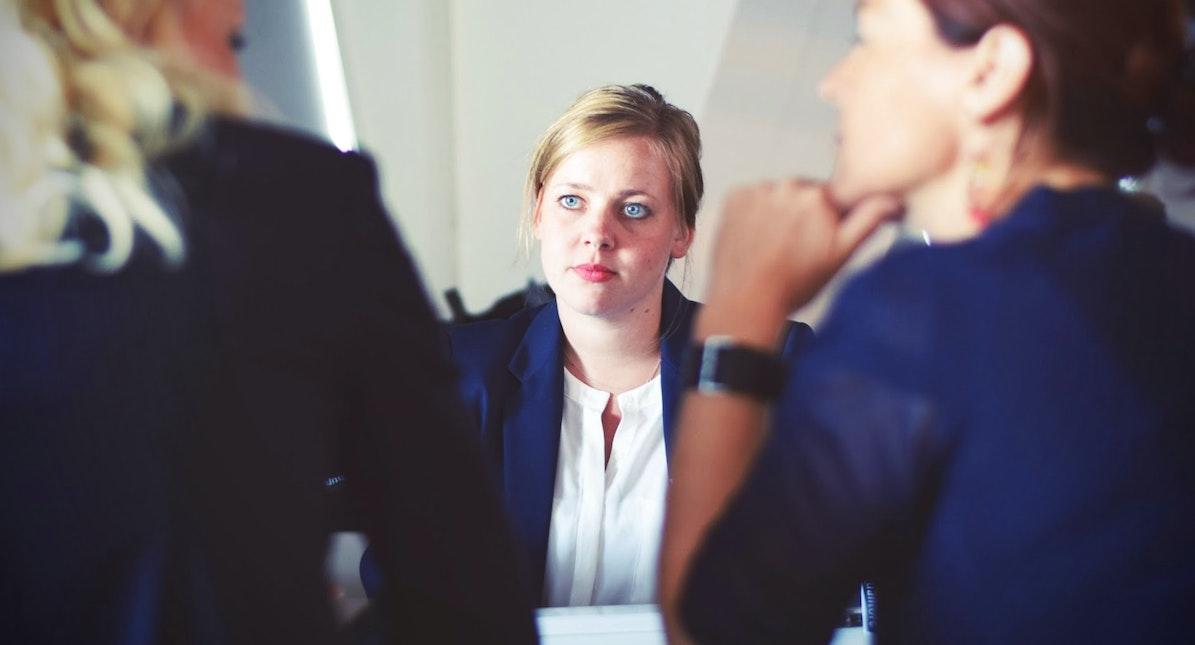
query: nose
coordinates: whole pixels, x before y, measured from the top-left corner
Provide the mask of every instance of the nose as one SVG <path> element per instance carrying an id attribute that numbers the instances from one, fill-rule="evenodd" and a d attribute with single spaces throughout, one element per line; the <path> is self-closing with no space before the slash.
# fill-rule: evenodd
<path id="1" fill-rule="evenodd" d="M 616 236 L 615 228 L 617 223 L 616 215 L 612 213 L 612 207 L 604 207 L 590 210 L 583 218 L 583 227 L 580 241 L 587 247 L 594 249 L 609 249 L 614 247 Z"/>

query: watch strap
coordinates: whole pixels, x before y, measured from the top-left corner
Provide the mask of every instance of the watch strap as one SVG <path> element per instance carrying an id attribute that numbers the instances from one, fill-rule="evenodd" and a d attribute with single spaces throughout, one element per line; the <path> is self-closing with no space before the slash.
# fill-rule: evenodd
<path id="1" fill-rule="evenodd" d="M 783 362 L 773 353 L 740 344 L 732 336 L 709 336 L 703 343 L 695 343 L 687 353 L 682 372 L 684 386 L 705 393 L 717 392 L 746 395 L 761 401 L 774 400 L 782 390 L 785 371 Z"/>

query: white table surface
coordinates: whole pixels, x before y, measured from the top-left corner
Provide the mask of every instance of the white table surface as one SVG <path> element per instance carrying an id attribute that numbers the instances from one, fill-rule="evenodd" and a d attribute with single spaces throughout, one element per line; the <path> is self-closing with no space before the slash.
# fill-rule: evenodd
<path id="1" fill-rule="evenodd" d="M 607 644 L 630 645 L 663 645 L 665 641 L 662 619 L 655 605 L 629 605 L 589 607 L 548 608 L 537 610 L 537 619 L 542 645 L 592 645 Z M 872 645 L 872 634 L 862 627 L 838 629 L 832 641 L 832 645 Z"/>

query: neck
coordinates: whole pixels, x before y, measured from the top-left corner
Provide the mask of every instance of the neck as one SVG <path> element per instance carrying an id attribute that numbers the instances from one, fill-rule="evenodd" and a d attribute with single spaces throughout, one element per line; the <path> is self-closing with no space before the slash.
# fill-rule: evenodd
<path id="1" fill-rule="evenodd" d="M 1089 168 L 1073 164 L 1057 164 L 1042 172 L 1038 183 L 1062 191 L 1075 190 L 1088 187 L 1099 186 L 1107 186 L 1112 184 L 1112 179 L 1100 172 Z"/>
<path id="2" fill-rule="evenodd" d="M 560 318 L 565 340 L 564 354 L 565 366 L 576 377 L 590 386 L 616 395 L 635 388 L 650 380 L 658 369 L 660 358 L 659 342 L 660 306 L 661 299 L 658 293 L 652 304 L 633 308 L 617 316 L 603 317 L 580 314 L 563 305 L 559 307 Z"/>
<path id="3" fill-rule="evenodd" d="M 905 200 L 906 210 L 905 220 L 910 228 L 927 231 L 935 242 L 949 242 L 968 238 L 980 232 L 979 226 L 965 216 L 967 209 L 967 189 L 969 178 L 968 170 L 963 164 L 957 164 L 950 171 L 926 183 L 908 195 Z"/>
<path id="4" fill-rule="evenodd" d="M 943 175 L 926 183 L 906 197 L 906 220 L 911 228 L 927 230 L 934 241 L 950 242 L 969 238 L 981 232 L 984 224 L 970 217 L 972 194 L 973 169 L 968 163 L 958 163 Z M 994 181 L 983 207 L 988 211 L 993 219 L 999 219 L 1008 213 L 1029 190 L 1040 185 L 1063 191 L 1074 190 L 1085 187 L 1110 184 L 1111 180 L 1106 175 L 1081 165 L 1038 157 L 1015 157 L 1010 154 L 990 171 Z"/>

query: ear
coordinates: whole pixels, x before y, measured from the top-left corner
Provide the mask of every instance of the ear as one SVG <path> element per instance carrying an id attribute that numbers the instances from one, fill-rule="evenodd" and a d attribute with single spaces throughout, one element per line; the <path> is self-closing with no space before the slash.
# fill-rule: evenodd
<path id="1" fill-rule="evenodd" d="M 1002 24 L 988 30 L 973 49 L 973 64 L 963 98 L 962 105 L 970 117 L 981 123 L 989 123 L 1001 117 L 1021 99 L 1034 65 L 1034 51 L 1029 38 L 1018 27 Z"/>
<path id="2" fill-rule="evenodd" d="M 672 243 L 670 251 L 670 256 L 674 259 L 679 259 L 685 257 L 692 243 L 694 234 L 694 229 L 686 225 L 681 225 L 677 234 Z"/>

